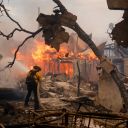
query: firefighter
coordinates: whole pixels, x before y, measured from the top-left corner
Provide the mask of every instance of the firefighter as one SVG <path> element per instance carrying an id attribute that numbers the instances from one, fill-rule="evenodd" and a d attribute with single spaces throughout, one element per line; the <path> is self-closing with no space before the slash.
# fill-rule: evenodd
<path id="1" fill-rule="evenodd" d="M 41 107 L 39 101 L 39 85 L 41 81 L 41 77 L 39 73 L 41 70 L 42 69 L 38 66 L 33 66 L 33 69 L 29 71 L 29 72 L 26 78 L 27 90 L 28 91 L 26 96 L 24 106 L 27 107 L 29 106 L 28 101 L 29 103 L 29 98 L 30 98 L 32 91 L 34 95 L 34 108 L 35 110 L 40 108 Z"/>

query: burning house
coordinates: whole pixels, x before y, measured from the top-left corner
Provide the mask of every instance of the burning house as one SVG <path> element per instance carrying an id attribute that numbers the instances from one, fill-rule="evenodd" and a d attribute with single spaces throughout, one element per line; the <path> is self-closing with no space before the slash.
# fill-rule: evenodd
<path id="1" fill-rule="evenodd" d="M 56 49 L 52 48 L 44 43 L 43 41 L 36 39 L 34 41 L 34 45 L 32 49 L 29 49 L 29 51 L 31 51 L 29 55 L 25 55 L 27 54 L 24 52 L 18 52 L 17 58 L 17 62 L 18 61 L 24 64 L 29 69 L 31 69 L 33 65 L 39 65 L 42 69 L 41 74 L 42 72 L 42 77 L 49 75 L 54 76 L 62 74 L 65 74 L 67 80 L 70 79 L 70 80 L 74 78 L 76 76 L 78 76 L 78 70 L 77 61 L 80 68 L 80 74 L 82 79 L 86 81 L 94 81 L 98 78 L 94 78 L 92 77 L 94 74 L 98 60 L 96 56 L 94 54 L 90 49 L 85 50 L 84 52 L 80 52 L 74 53 L 67 44 L 62 44 L 60 47 L 59 53 L 58 51 L 57 53 Z M 92 75 L 89 74 L 93 71 Z M 14 52 L 15 50 L 11 51 Z M 29 58 L 29 62 L 28 60 Z"/>
<path id="2" fill-rule="evenodd" d="M 98 80 L 98 76 L 97 73 L 96 68 L 98 61 L 97 57 L 94 54 L 90 49 L 84 46 L 84 50 L 82 49 L 81 51 L 81 47 L 84 45 L 80 46 L 81 42 L 80 42 L 75 39 L 72 38 L 76 38 L 76 33 L 75 36 L 73 35 L 70 40 L 73 44 L 74 45 L 66 44 L 64 43 L 60 45 L 60 50 L 57 52 L 55 48 L 52 48 L 44 43 L 42 39 L 37 38 L 32 41 L 32 40 L 29 41 L 34 43 L 30 46 L 32 47 L 27 46 L 22 50 L 17 52 L 17 57 L 16 61 L 14 65 L 10 70 L 8 69 L 2 72 L 1 71 L 0 78 L 1 78 L 0 85 L 2 89 L 1 88 L 2 91 L 7 89 L 12 90 L 9 94 L 10 96 L 13 92 L 17 92 L 15 90 L 16 88 L 21 89 L 22 83 L 24 87 L 24 80 L 28 71 L 34 66 L 32 65 L 38 65 L 42 68 L 41 73 L 42 77 L 45 77 L 50 76 L 53 81 L 56 81 L 57 79 L 61 81 L 71 81 L 77 83 L 79 78 L 79 76 L 82 81 L 89 83 L 87 82 L 94 82 Z M 1 58 L 0 62 L 0 68 L 2 69 L 6 64 L 12 60 L 12 57 L 8 55 L 7 57 Z M 13 46 L 10 51 L 13 55 L 16 49 Z M 21 91 L 21 96 L 18 96 L 24 98 L 22 97 L 22 93 Z M 19 90 L 18 90 L 19 94 L 20 94 Z M 3 93 L 1 93 L 2 95 L 3 97 Z M 16 95 L 14 98 L 17 97 Z M 4 75 L 5 77 L 2 76 Z"/>

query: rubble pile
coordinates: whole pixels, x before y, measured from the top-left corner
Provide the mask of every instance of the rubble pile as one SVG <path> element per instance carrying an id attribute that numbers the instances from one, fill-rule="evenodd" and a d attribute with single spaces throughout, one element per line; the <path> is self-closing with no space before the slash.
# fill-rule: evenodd
<path id="1" fill-rule="evenodd" d="M 52 76 L 48 76 L 44 78 L 40 88 L 40 101 L 42 108 L 39 110 L 35 111 L 33 108 L 33 98 L 31 98 L 31 100 L 29 108 L 25 108 L 24 105 L 23 99 L 20 101 L 17 100 L 13 101 L 6 101 L 0 103 L 0 121 L 4 126 L 11 127 L 17 126 L 18 127 L 27 127 L 31 126 L 36 127 L 58 127 L 62 128 L 67 126 L 72 127 L 76 126 L 78 128 L 90 125 L 90 127 L 98 124 L 103 125 L 106 123 L 106 125 L 107 125 L 111 124 L 108 122 L 112 122 L 114 127 L 115 123 L 119 123 L 121 121 L 112 121 L 108 120 L 107 123 L 106 122 L 101 120 L 101 118 L 98 114 L 98 113 L 102 114 L 100 116 L 104 116 L 105 117 L 101 117 L 106 119 L 105 114 L 111 114 L 111 111 L 106 109 L 102 106 L 96 103 L 95 101 L 97 94 L 97 87 L 96 87 L 91 83 L 86 83 L 83 81 L 81 81 L 80 88 L 80 95 L 79 97 L 75 96 L 77 95 L 77 83 L 73 83 L 72 80 L 68 81 L 67 82 L 60 79 L 55 81 L 50 77 Z M 99 119 L 89 121 L 91 113 L 94 118 L 98 118 Z M 25 91 L 25 87 L 20 89 L 22 92 L 23 90 L 25 95 Z"/>
<path id="2" fill-rule="evenodd" d="M 71 81 L 67 82 L 63 81 L 63 78 L 60 82 L 60 80 L 56 81 L 52 81 L 51 77 L 47 77 L 43 80 L 40 90 L 40 99 L 42 106 L 47 106 L 47 109 L 49 105 L 49 109 L 54 107 L 56 109 L 60 108 L 64 108 L 68 106 L 69 104 L 70 103 L 65 103 L 65 102 L 61 100 L 64 99 L 72 99 L 77 97 L 77 92 L 78 90 L 77 83 L 72 83 Z M 97 93 L 96 91 L 92 90 L 91 85 L 88 83 L 81 82 L 80 89 L 80 97 L 84 97 L 87 96 L 93 99 L 95 99 L 95 97 Z"/>

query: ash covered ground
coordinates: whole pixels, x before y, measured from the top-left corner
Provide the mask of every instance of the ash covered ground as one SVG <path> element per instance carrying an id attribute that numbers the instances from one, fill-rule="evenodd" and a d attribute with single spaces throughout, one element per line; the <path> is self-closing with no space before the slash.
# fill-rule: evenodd
<path id="1" fill-rule="evenodd" d="M 44 78 L 40 87 L 40 103 L 42 107 L 40 111 L 44 112 L 47 111 L 54 111 L 58 112 L 61 110 L 65 109 L 70 112 L 76 112 L 79 108 L 80 104 L 82 104 L 79 111 L 87 111 L 91 104 L 92 106 L 95 99 L 97 94 L 97 86 L 95 85 L 91 85 L 90 83 L 86 83 L 83 81 L 81 81 L 80 87 L 80 91 L 79 98 L 77 95 L 78 87 L 77 79 L 76 82 L 70 81 L 67 82 L 67 81 L 64 75 L 60 75 L 60 76 L 52 78 L 51 76 L 48 76 Z M 27 119 L 26 121 L 25 111 L 28 110 L 34 111 L 34 105 L 33 96 L 31 96 L 31 99 L 29 105 L 31 105 L 27 108 L 24 107 L 24 98 L 27 92 L 26 90 L 26 86 L 24 82 L 26 80 L 23 80 L 19 82 L 18 83 L 17 89 L 13 90 L 13 88 L 10 92 L 10 90 L 6 88 L 5 94 L 2 101 L 2 99 L 1 98 L 0 105 L 0 109 L 1 113 L 0 116 L 0 122 L 4 124 L 22 124 L 26 123 Z M 10 93 L 7 92 L 9 91 Z M 12 95 L 12 99 L 11 97 Z"/>

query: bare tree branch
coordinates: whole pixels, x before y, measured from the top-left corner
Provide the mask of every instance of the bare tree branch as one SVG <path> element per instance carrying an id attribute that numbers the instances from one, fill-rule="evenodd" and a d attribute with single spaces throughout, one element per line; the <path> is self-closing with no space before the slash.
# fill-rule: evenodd
<path id="1" fill-rule="evenodd" d="M 58 6 L 60 9 L 61 13 L 63 13 L 68 10 L 63 6 L 61 2 L 57 0 L 53 0 Z"/>
<path id="2" fill-rule="evenodd" d="M 2 36 L 7 38 L 8 39 L 12 37 L 16 31 L 20 31 L 21 33 L 21 31 L 29 34 L 33 34 L 34 33 L 25 29 L 15 20 L 9 15 L 8 11 L 2 3 L 1 1 L 0 8 L 1 6 L 0 10 L 3 15 L 3 12 L 5 12 L 6 16 L 20 28 L 15 28 L 14 30 L 7 35 L 2 32 L 0 32 L 0 36 L 1 34 Z M 3 9 L 3 10 L 2 11 L 2 9 Z"/>
<path id="3" fill-rule="evenodd" d="M 3 1 L 4 0 L 1 0 L 0 5 L 2 5 Z"/>
<path id="4" fill-rule="evenodd" d="M 14 65 L 17 55 L 17 54 L 20 49 L 30 38 L 34 38 L 35 36 L 43 30 L 43 28 L 41 28 L 31 34 L 30 36 L 26 37 L 22 43 L 18 46 L 14 54 L 14 58 L 13 58 L 12 62 L 8 62 L 9 64 L 4 67 L 5 68 L 0 69 L 0 72 L 5 70 L 6 68 L 10 68 Z"/>
<path id="5" fill-rule="evenodd" d="M 14 31 L 18 31 L 21 32 L 23 30 L 16 28 L 10 33 L 11 34 L 5 35 L 1 30 L 0 32 L 0 36 L 1 34 L 4 38 L 5 36 L 7 40 L 8 40 L 14 36 L 12 35 L 16 32 Z"/>
<path id="6" fill-rule="evenodd" d="M 1 30 L 0 33 L 0 35 L 4 37 L 8 40 L 13 37 L 14 33 L 17 31 L 22 32 L 24 32 L 31 35 L 27 37 L 26 37 L 22 43 L 18 46 L 14 54 L 14 57 L 11 63 L 10 61 L 9 64 L 4 67 L 4 68 L 0 70 L 1 71 L 5 70 L 7 68 L 11 68 L 15 62 L 17 55 L 18 52 L 21 47 L 26 43 L 28 39 L 33 38 L 40 32 L 44 29 L 42 28 L 41 28 L 34 32 L 29 31 L 23 28 L 19 23 L 20 22 L 18 22 L 11 17 L 8 12 L 8 11 L 2 3 L 3 3 L 3 0 L 2 0 L 0 4 L 0 10 L 3 15 L 3 12 L 5 12 L 6 16 L 13 22 L 18 26 L 18 28 L 14 28 L 12 31 L 12 33 L 11 31 L 8 35 L 4 34 Z"/>
<path id="7" fill-rule="evenodd" d="M 40 32 L 41 32 L 43 28 L 41 28 L 36 31 L 31 35 L 25 38 L 23 42 L 18 46 L 14 54 L 14 57 L 11 63 L 10 61 L 9 63 L 6 67 L 6 68 L 9 67 L 11 68 L 13 65 L 16 59 L 17 54 L 20 48 L 26 43 L 28 39 L 33 38 Z"/>

